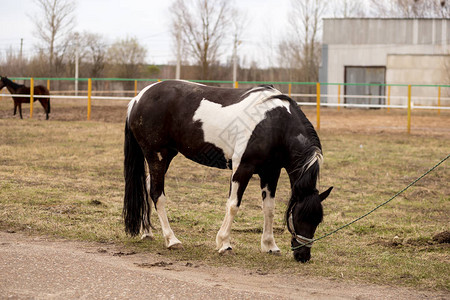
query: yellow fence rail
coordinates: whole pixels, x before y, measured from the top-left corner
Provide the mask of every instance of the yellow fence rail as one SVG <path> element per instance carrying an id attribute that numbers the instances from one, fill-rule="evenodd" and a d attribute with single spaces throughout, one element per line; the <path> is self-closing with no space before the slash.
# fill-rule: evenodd
<path id="1" fill-rule="evenodd" d="M 408 105 L 407 112 L 407 129 L 408 135 L 411 131 L 411 85 L 408 85 L 408 94 L 407 107 Z"/>
<path id="2" fill-rule="evenodd" d="M 320 95 L 321 97 L 320 88 L 320 83 L 316 83 L 316 111 L 317 119 L 316 124 L 317 130 L 320 130 L 320 108 L 321 103 Z"/>
<path id="3" fill-rule="evenodd" d="M 33 110 L 34 94 L 34 81 L 32 77 L 30 80 L 30 120 L 33 116 Z"/>
<path id="4" fill-rule="evenodd" d="M 316 115 L 316 129 L 320 131 L 320 120 L 321 114 L 320 112 L 321 106 L 336 107 L 338 111 L 343 107 L 367 107 L 386 108 L 388 112 L 393 108 L 406 108 L 407 112 L 407 132 L 411 134 L 411 112 L 413 108 L 412 97 L 412 88 L 415 86 L 427 86 L 425 85 L 396 85 L 384 84 L 387 88 L 387 96 L 382 96 L 386 99 L 387 105 L 371 105 L 366 106 L 358 104 L 341 104 L 341 85 L 350 85 L 342 83 L 341 84 L 319 83 L 297 83 L 275 82 L 241 82 L 243 85 L 254 84 L 286 84 L 288 88 L 288 96 L 293 97 L 301 96 L 308 97 L 315 97 Z M 128 100 L 132 97 L 98 96 L 92 96 L 93 93 L 101 93 L 104 91 L 92 91 L 92 82 L 95 80 L 117 80 L 113 79 L 86 78 L 88 79 L 82 79 L 87 81 L 87 96 L 77 96 L 69 95 L 65 96 L 52 94 L 49 98 L 60 98 L 87 99 L 87 120 L 91 120 L 91 113 L 92 99 L 101 99 Z M 402 86 L 407 87 L 407 101 L 406 105 L 391 105 L 391 86 Z M 35 80 L 46 80 L 47 87 L 50 91 L 50 81 L 59 79 L 27 78 L 16 78 L 16 80 L 30 80 L 30 95 L 13 95 L 20 97 L 30 97 L 30 119 L 33 118 L 33 103 L 35 98 L 44 97 L 34 95 Z M 321 87 L 324 85 L 337 85 L 337 104 L 321 102 Z M 316 94 L 292 94 L 292 88 L 293 84 L 316 85 Z M 443 109 L 450 110 L 450 106 L 441 106 L 441 87 L 450 88 L 450 85 L 431 85 L 428 87 L 437 87 L 437 107 L 424 107 L 428 109 L 436 109 L 439 115 Z M 120 91 L 123 93 L 127 92 L 134 93 L 135 97 L 138 93 L 138 81 L 161 81 L 160 79 L 150 80 L 143 80 L 133 79 L 134 83 L 134 91 Z M 196 81 L 194 82 L 213 83 L 231 83 L 235 89 L 239 87 L 240 82 L 208 81 Z M 297 102 L 302 105 L 314 105 L 314 103 L 308 102 Z M 0 99 L 10 95 L 4 94 L 0 94 Z M 123 79 L 123 81 L 132 81 L 128 79 Z M 331 97 L 326 94 L 322 97 Z M 424 108 L 423 106 L 418 108 Z"/>
<path id="5" fill-rule="evenodd" d="M 92 80 L 90 77 L 88 80 L 88 96 L 87 113 L 87 120 L 90 120 L 91 116 L 91 107 L 92 89 Z"/>

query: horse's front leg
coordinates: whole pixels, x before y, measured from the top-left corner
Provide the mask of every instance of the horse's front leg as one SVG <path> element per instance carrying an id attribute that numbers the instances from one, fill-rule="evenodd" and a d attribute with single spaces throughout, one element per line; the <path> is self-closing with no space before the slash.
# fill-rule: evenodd
<path id="1" fill-rule="evenodd" d="M 273 224 L 275 204 L 275 193 L 278 180 L 281 170 L 274 168 L 260 174 L 261 179 L 262 199 L 262 208 L 264 215 L 264 221 L 263 232 L 261 238 L 261 251 L 267 253 L 278 255 L 280 254 L 280 250 L 276 244 L 273 233 Z"/>
<path id="2" fill-rule="evenodd" d="M 261 238 L 261 251 L 267 253 L 276 254 L 280 254 L 280 250 L 276 244 L 273 233 L 273 224 L 275 203 L 275 199 L 272 195 L 270 190 L 266 187 L 262 189 L 263 202 L 262 203 L 262 208 L 264 215 L 264 221 L 263 232 Z"/>
<path id="3" fill-rule="evenodd" d="M 20 102 L 19 103 L 18 105 L 19 109 L 20 118 L 23 119 L 22 112 L 22 106 Z"/>
<path id="4" fill-rule="evenodd" d="M 238 211 L 242 198 L 244 192 L 251 177 L 252 177 L 254 168 L 251 166 L 246 166 L 241 164 L 233 173 L 231 179 L 230 192 L 226 207 L 226 214 L 220 229 L 217 234 L 216 239 L 216 243 L 219 254 L 231 253 L 230 251 L 232 250 L 230 236 L 231 232 L 231 228 L 234 218 Z"/>

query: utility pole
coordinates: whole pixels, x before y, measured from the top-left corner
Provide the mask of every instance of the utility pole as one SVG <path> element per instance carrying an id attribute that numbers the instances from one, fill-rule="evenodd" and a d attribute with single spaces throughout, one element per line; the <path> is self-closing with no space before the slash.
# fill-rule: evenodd
<path id="1" fill-rule="evenodd" d="M 20 48 L 19 59 L 19 68 L 21 73 L 22 73 L 23 61 L 23 38 L 21 38 Z"/>
<path id="2" fill-rule="evenodd" d="M 75 53 L 75 96 L 78 96 L 78 87 L 79 69 L 79 34 L 77 33 L 75 33 L 75 48 L 76 46 Z"/>
<path id="3" fill-rule="evenodd" d="M 234 86 L 236 86 L 237 78 L 237 47 L 241 42 L 242 41 L 238 41 L 236 35 L 234 40 L 233 57 L 233 80 Z"/>
<path id="4" fill-rule="evenodd" d="M 20 57 L 19 55 L 20 62 L 22 62 L 23 56 L 23 38 L 21 38 L 20 49 Z"/>
<path id="5" fill-rule="evenodd" d="M 178 26 L 177 33 L 177 56 L 176 73 L 176 79 L 179 80 L 180 78 L 181 60 L 181 30 L 180 26 Z"/>

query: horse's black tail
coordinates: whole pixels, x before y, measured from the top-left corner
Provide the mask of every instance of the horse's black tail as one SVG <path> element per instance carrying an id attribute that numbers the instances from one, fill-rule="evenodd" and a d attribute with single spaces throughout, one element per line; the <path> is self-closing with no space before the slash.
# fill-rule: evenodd
<path id="1" fill-rule="evenodd" d="M 125 193 L 124 198 L 123 216 L 125 224 L 125 231 L 130 235 L 135 236 L 139 234 L 141 227 L 147 229 L 151 226 L 150 219 L 151 205 L 149 204 L 148 193 L 146 187 L 146 183 L 145 160 L 143 152 L 130 128 L 127 120 L 125 125 L 124 158 Z"/>

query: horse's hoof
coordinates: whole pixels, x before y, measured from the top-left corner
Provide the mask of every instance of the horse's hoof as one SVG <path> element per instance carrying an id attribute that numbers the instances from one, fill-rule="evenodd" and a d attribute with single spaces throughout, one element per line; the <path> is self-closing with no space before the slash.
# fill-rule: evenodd
<path id="1" fill-rule="evenodd" d="M 281 256 L 281 251 L 279 250 L 273 250 L 275 251 L 269 250 L 267 253 L 271 255 L 277 256 Z"/>
<path id="2" fill-rule="evenodd" d="M 141 236 L 141 240 L 154 240 L 154 239 L 153 235 L 148 234 L 144 234 Z"/>
<path id="3" fill-rule="evenodd" d="M 223 256 L 235 255 L 235 254 L 232 249 L 233 248 L 229 247 L 223 250 L 219 251 L 219 254 Z"/>
<path id="4" fill-rule="evenodd" d="M 181 243 L 178 243 L 168 246 L 168 249 L 171 250 L 180 250 L 184 249 L 183 245 Z"/>

